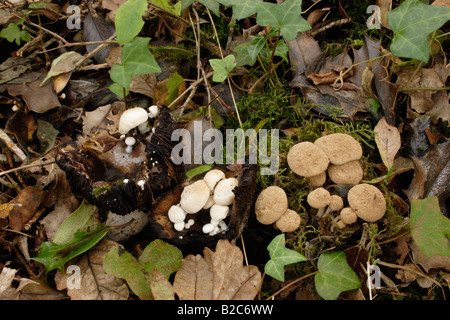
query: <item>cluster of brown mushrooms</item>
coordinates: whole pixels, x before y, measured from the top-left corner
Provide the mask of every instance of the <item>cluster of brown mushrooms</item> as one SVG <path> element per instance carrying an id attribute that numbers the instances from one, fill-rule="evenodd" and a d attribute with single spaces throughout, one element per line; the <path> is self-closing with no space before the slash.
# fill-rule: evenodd
<path id="1" fill-rule="evenodd" d="M 317 209 L 317 217 L 324 217 L 333 212 L 340 212 L 333 220 L 337 227 L 341 228 L 356 222 L 358 218 L 370 222 L 375 222 L 382 218 L 386 211 L 386 203 L 382 192 L 374 186 L 364 183 L 360 184 L 363 177 L 363 170 L 360 160 L 363 154 L 361 146 L 358 141 L 348 134 L 335 133 L 323 136 L 312 142 L 306 141 L 295 144 L 288 153 L 287 162 L 291 170 L 298 175 L 306 178 L 315 189 L 308 194 L 307 201 L 311 207 Z M 283 232 L 290 232 L 296 230 L 300 225 L 300 216 L 294 211 L 287 212 L 287 198 L 284 190 L 279 187 L 271 186 L 262 191 L 256 202 L 255 211 L 258 221 L 264 224 L 271 224 L 275 222 L 278 229 Z M 349 188 L 346 199 L 336 194 L 331 194 L 324 186 L 327 180 L 327 175 L 334 184 L 346 186 Z M 289 222 L 287 227 L 284 222 Z"/>

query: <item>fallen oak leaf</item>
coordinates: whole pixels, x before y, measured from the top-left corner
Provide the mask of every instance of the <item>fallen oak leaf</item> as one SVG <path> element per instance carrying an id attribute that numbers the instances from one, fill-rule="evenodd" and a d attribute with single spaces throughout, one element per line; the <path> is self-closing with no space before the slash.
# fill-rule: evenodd
<path id="1" fill-rule="evenodd" d="M 175 276 L 173 287 L 180 300 L 222 300 L 241 299 L 245 300 L 254 299 L 257 293 L 261 279 L 261 274 L 256 266 L 243 266 L 243 255 L 241 251 L 238 247 L 233 245 L 227 240 L 222 239 L 218 241 L 215 253 L 208 248 L 204 248 L 204 258 L 200 255 L 188 255 L 183 261 L 183 265 L 178 271 Z"/>

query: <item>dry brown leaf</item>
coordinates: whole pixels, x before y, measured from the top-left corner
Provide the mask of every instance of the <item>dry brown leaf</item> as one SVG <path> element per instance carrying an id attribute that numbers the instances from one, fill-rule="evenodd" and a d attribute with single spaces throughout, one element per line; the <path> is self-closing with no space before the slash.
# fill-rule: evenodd
<path id="1" fill-rule="evenodd" d="M 385 166 L 389 169 L 393 166 L 395 157 L 397 153 L 401 146 L 401 138 L 399 130 L 395 127 L 388 124 L 384 116 L 377 124 L 374 129 L 375 134 L 375 141 L 377 145 L 380 155 Z"/>
<path id="2" fill-rule="evenodd" d="M 32 82 L 29 82 L 25 84 L 21 83 L 15 84 L 8 84 L 7 87 L 8 93 L 14 96 L 21 96 L 26 102 L 29 109 L 34 112 L 39 113 L 43 113 L 56 107 L 60 107 L 61 105 L 55 92 L 52 81 L 47 81 L 44 86 L 40 86 L 46 75 L 43 72 L 37 79 Z"/>
<path id="3" fill-rule="evenodd" d="M 419 265 L 428 273 L 430 269 L 435 268 L 442 268 L 450 270 L 450 257 L 446 256 L 435 255 L 430 257 L 425 256 L 421 250 L 420 250 L 415 242 L 413 242 L 409 244 L 412 252 L 414 262 Z"/>
<path id="4" fill-rule="evenodd" d="M 175 300 L 174 290 L 172 285 L 165 277 L 161 271 L 157 269 L 153 269 L 149 277 L 149 285 L 151 289 L 154 300 Z"/>
<path id="5" fill-rule="evenodd" d="M 22 228 L 28 221 L 38 210 L 44 198 L 45 192 L 41 190 L 31 186 L 27 186 L 18 194 L 14 200 L 15 205 L 10 214 L 10 226 L 13 230 L 20 231 Z"/>
<path id="6" fill-rule="evenodd" d="M 261 274 L 256 266 L 243 266 L 243 255 L 241 251 L 238 247 L 233 245 L 227 240 L 218 240 L 215 253 L 208 248 L 204 248 L 204 258 L 199 255 L 194 256 L 190 255 L 185 258 L 182 266 L 176 274 L 173 286 L 178 296 L 181 300 L 227 300 L 238 299 L 247 300 L 252 299 L 256 296 L 261 279 Z"/>
<path id="7" fill-rule="evenodd" d="M 69 278 L 75 274 L 58 271 L 55 277 L 56 288 L 59 290 L 67 289 L 67 294 L 74 300 L 127 300 L 129 295 L 129 291 L 125 281 L 117 278 L 105 272 L 102 266 L 104 257 L 112 248 L 119 248 L 119 244 L 115 242 L 104 239 L 95 246 L 84 254 L 73 259 L 66 264 L 65 272 L 70 265 L 74 265 L 79 267 L 81 280 L 78 288 L 68 288 L 67 283 L 72 280 Z"/>

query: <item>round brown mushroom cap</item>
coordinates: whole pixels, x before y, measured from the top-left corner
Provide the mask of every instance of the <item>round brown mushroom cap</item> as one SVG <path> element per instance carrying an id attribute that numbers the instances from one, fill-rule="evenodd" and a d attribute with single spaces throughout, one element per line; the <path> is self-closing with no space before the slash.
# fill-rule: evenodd
<path id="1" fill-rule="evenodd" d="M 275 222 L 275 226 L 282 232 L 292 232 L 299 228 L 301 221 L 301 219 L 299 215 L 296 211 L 289 209 L 287 209 L 285 213 Z"/>
<path id="2" fill-rule="evenodd" d="M 323 185 L 326 181 L 326 170 L 318 175 L 309 177 L 307 179 L 309 183 L 312 187 L 319 187 Z"/>
<path id="3" fill-rule="evenodd" d="M 316 188 L 316 189 L 309 193 L 307 197 L 307 201 L 310 206 L 317 209 L 326 207 L 331 201 L 331 196 L 328 190 L 327 190 L 323 188 Z"/>
<path id="4" fill-rule="evenodd" d="M 313 143 L 308 141 L 298 143 L 291 147 L 288 153 L 287 157 L 287 161 L 289 166 L 292 171 L 298 175 L 305 177 L 310 177 L 318 175 L 325 171 L 327 169 L 329 162 L 327 155 L 317 146 Z"/>
<path id="5" fill-rule="evenodd" d="M 383 217 L 386 211 L 386 202 L 384 196 L 380 190 L 373 185 L 365 184 L 358 184 L 350 189 L 347 196 L 348 201 L 350 206 L 354 211 L 358 217 L 368 222 L 373 222 L 377 221 Z"/>
<path id="6" fill-rule="evenodd" d="M 347 208 L 343 208 L 340 212 L 341 221 L 346 224 L 351 224 L 356 222 L 358 217 L 357 216 L 353 209 L 350 207 L 345 207 Z"/>
<path id="7" fill-rule="evenodd" d="M 338 211 L 342 209 L 344 205 L 344 201 L 343 201 L 342 197 L 341 197 L 337 195 L 331 195 L 331 200 L 328 206 L 328 208 L 332 211 Z"/>
<path id="8" fill-rule="evenodd" d="M 314 144 L 324 151 L 328 157 L 331 164 L 339 165 L 355 160 L 359 160 L 362 156 L 362 148 L 358 141 L 351 136 L 346 134 L 338 133 L 327 135 L 319 138 L 315 140 Z"/>
<path id="9" fill-rule="evenodd" d="M 259 195 L 255 203 L 255 211 L 257 220 L 261 223 L 268 225 L 273 223 L 279 219 L 286 211 L 288 208 L 288 201 L 287 196 L 284 190 L 277 186 L 270 186 L 262 191 Z"/>
<path id="10" fill-rule="evenodd" d="M 331 164 L 328 168 L 328 174 L 330 178 L 333 182 L 337 184 L 350 185 L 355 185 L 359 183 L 363 177 L 363 170 L 359 160 L 354 160 L 341 165 L 337 165 Z"/>

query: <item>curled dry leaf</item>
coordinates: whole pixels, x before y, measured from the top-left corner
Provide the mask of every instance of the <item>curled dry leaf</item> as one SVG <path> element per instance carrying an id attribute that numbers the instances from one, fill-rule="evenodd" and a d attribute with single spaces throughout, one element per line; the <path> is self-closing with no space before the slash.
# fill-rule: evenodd
<path id="1" fill-rule="evenodd" d="M 203 249 L 204 257 L 197 255 L 189 255 L 183 260 L 183 265 L 176 274 L 173 286 L 176 293 L 181 300 L 213 300 L 252 299 L 256 296 L 261 279 L 261 274 L 256 266 L 243 266 L 243 255 L 241 251 L 238 247 L 233 245 L 227 240 L 218 240 L 215 253 L 208 248 Z"/>
<path id="2" fill-rule="evenodd" d="M 401 146 L 401 138 L 399 130 L 395 127 L 388 124 L 385 117 L 383 117 L 374 128 L 375 136 L 375 141 L 377 145 L 381 157 L 385 166 L 389 169 L 393 166 L 395 157 L 397 153 Z"/>
<path id="3" fill-rule="evenodd" d="M 119 244 L 115 242 L 103 239 L 101 242 L 84 254 L 72 260 L 67 263 L 65 270 L 72 265 L 74 265 L 80 268 L 80 281 L 78 290 L 73 282 L 75 273 L 63 273 L 58 270 L 55 279 L 56 286 L 58 290 L 62 290 L 67 289 L 67 294 L 74 300 L 127 300 L 129 295 L 129 291 L 125 281 L 105 272 L 102 267 L 102 263 L 105 256 L 112 248 L 119 248 Z"/>

